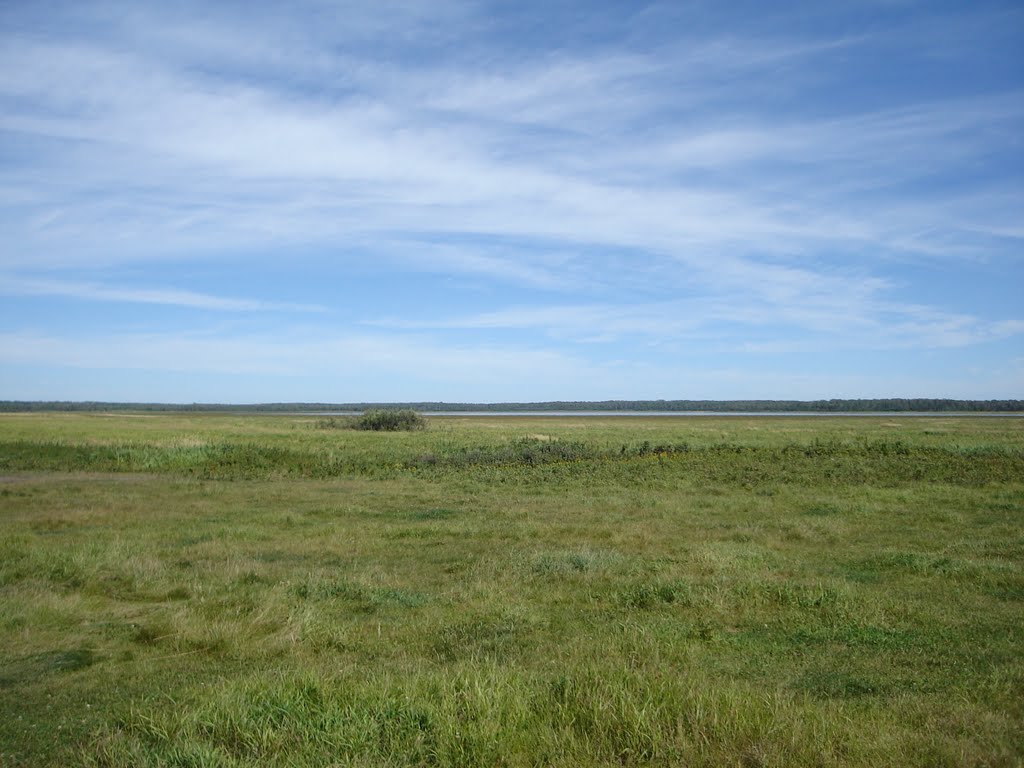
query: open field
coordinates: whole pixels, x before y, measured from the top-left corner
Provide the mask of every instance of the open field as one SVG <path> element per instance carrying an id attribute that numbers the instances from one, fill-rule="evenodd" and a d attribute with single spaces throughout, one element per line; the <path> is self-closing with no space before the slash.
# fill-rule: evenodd
<path id="1" fill-rule="evenodd" d="M 186 766 L 575 765 L 1020 765 L 1024 758 L 1024 419 L 959 417 L 783 418 L 433 418 L 424 433 L 368 433 L 326 428 L 315 416 L 0 414 L 0 765 Z"/>

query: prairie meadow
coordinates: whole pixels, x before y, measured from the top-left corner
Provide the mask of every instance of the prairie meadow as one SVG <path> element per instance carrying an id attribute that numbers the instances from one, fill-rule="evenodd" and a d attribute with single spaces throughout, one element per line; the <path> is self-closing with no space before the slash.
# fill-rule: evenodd
<path id="1" fill-rule="evenodd" d="M 798 417 L 429 417 L 426 430 L 362 432 L 316 415 L 0 414 L 0 765 L 179 766 L 719 766 L 1012 766 L 1024 761 L 1024 419 L 956 416 Z"/>

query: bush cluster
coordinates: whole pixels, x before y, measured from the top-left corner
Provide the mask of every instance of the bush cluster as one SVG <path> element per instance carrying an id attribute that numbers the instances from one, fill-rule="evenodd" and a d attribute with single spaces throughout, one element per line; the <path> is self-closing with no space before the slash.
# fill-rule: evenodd
<path id="1" fill-rule="evenodd" d="M 352 422 L 352 429 L 374 431 L 416 431 L 425 429 L 427 423 L 425 417 L 410 409 L 375 409 L 366 411 Z"/>
<path id="2" fill-rule="evenodd" d="M 334 417 L 318 420 L 314 425 L 316 429 L 348 429 L 368 431 L 415 431 L 424 430 L 427 425 L 427 421 L 422 415 L 411 409 L 371 409 L 358 416 Z"/>

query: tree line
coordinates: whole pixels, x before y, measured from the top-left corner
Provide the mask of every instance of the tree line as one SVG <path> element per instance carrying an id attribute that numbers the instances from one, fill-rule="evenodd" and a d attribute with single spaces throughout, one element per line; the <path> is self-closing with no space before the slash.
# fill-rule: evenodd
<path id="1" fill-rule="evenodd" d="M 0 412 L 38 412 L 47 411 L 82 412 L 99 411 L 244 413 L 345 412 L 359 413 L 382 409 L 410 409 L 423 413 L 440 413 L 461 411 L 500 412 L 594 411 L 771 413 L 805 413 L 979 412 L 1024 412 L 1024 400 L 962 400 L 942 398 L 880 398 L 876 399 L 784 400 L 626 400 L 477 403 L 437 402 L 369 403 L 283 403 L 237 404 L 194 403 L 188 404 L 79 401 L 0 401 Z"/>

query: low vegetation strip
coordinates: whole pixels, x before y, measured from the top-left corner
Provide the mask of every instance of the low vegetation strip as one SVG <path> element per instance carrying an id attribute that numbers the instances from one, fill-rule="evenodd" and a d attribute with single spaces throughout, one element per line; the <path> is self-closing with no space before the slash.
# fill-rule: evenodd
<path id="1" fill-rule="evenodd" d="M 655 444 L 645 441 L 608 448 L 577 441 L 522 439 L 496 445 L 441 445 L 423 453 L 383 446 L 384 450 L 346 453 L 338 450 L 271 446 L 254 443 L 223 443 L 182 446 L 123 443 L 91 445 L 22 440 L 0 443 L 0 471 L 129 472 L 175 473 L 211 479 L 254 479 L 280 477 L 325 478 L 347 476 L 391 477 L 412 472 L 428 475 L 487 470 L 512 476 L 539 468 L 567 475 L 606 471 L 616 474 L 632 472 L 644 476 L 656 471 L 676 473 L 707 481 L 738 482 L 800 482 L 812 477 L 829 483 L 930 481 L 969 484 L 1005 481 L 1024 476 L 1024 452 L 1014 447 L 937 448 L 896 441 L 875 441 L 852 444 L 820 442 L 774 446 Z"/>

